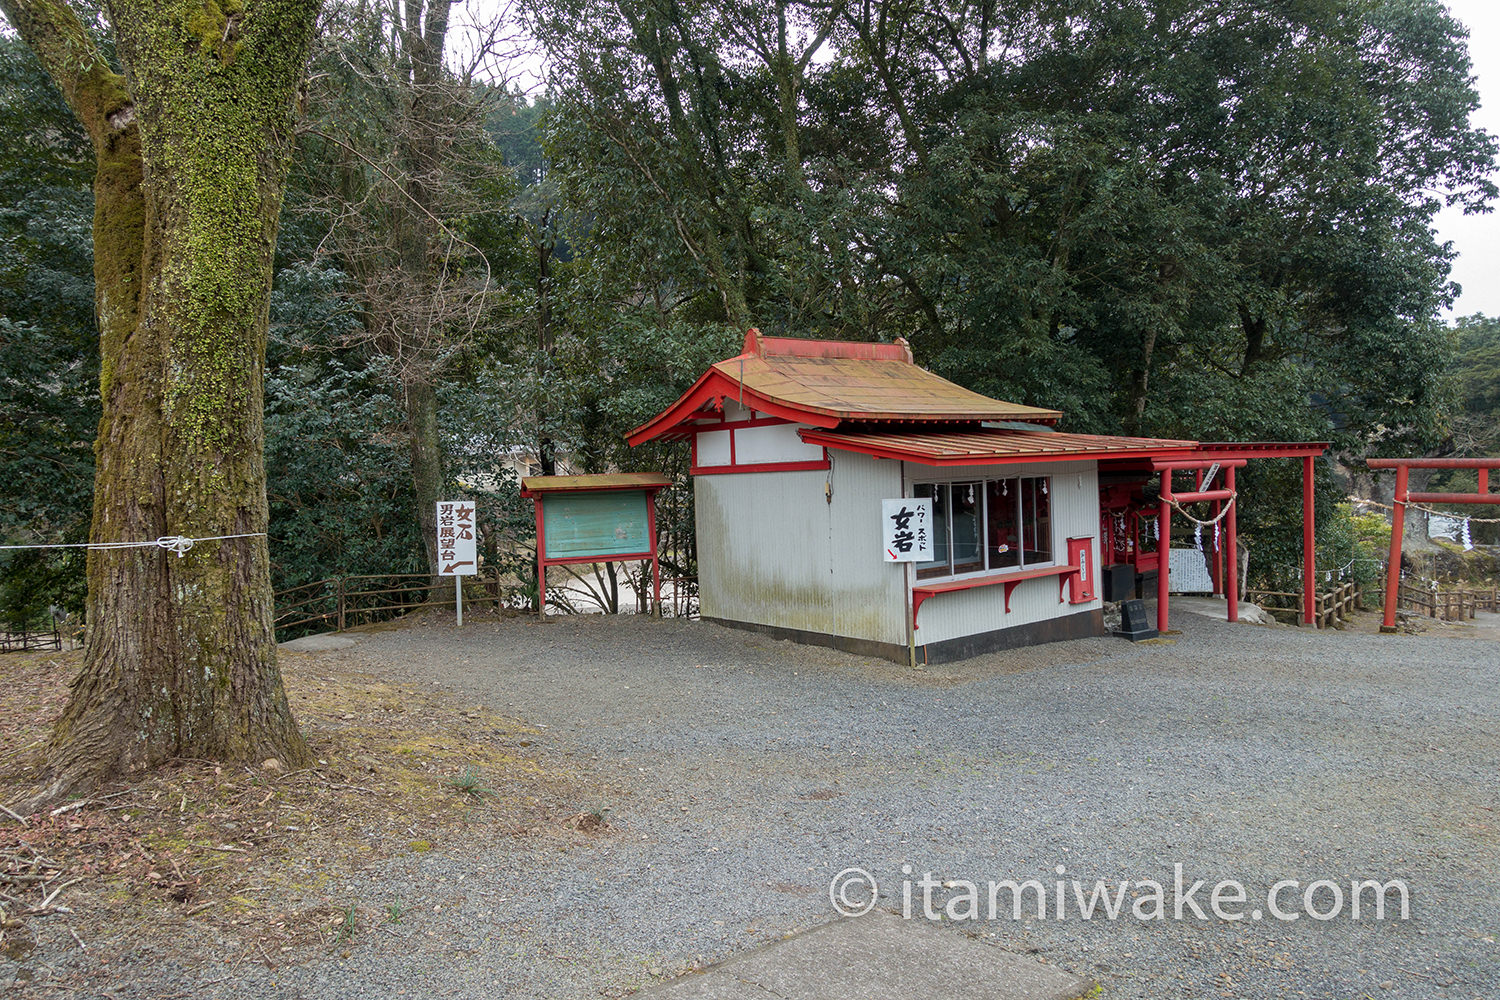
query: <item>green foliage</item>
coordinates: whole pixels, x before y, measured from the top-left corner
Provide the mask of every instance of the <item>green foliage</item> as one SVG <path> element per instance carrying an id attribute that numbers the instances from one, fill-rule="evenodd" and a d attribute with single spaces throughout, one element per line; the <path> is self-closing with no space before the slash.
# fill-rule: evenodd
<path id="1" fill-rule="evenodd" d="M 1391 538 L 1392 526 L 1390 521 L 1380 513 L 1355 513 L 1352 504 L 1340 504 L 1337 508 L 1347 520 L 1348 530 L 1359 553 L 1384 558 L 1388 552 Z"/>
<path id="2" fill-rule="evenodd" d="M 607 322 L 576 310 L 568 317 L 582 332 L 609 324 L 604 351 L 646 329 L 688 343 L 679 331 L 754 323 L 771 333 L 911 341 L 919 362 L 986 394 L 1065 409 L 1068 429 L 1214 439 L 1326 440 L 1353 454 L 1419 452 L 1443 439 L 1449 339 L 1436 318 L 1453 294 L 1447 279 L 1451 248 L 1435 243 L 1430 222 L 1443 203 L 1481 211 L 1493 197 L 1494 139 L 1469 123 L 1477 103 L 1463 29 L 1436 0 L 1323 0 L 1291 5 L 1173 1 L 931 4 L 917 0 L 864 8 L 803 4 L 682 6 L 667 0 L 536 0 L 532 24 L 558 64 L 543 132 L 550 173 L 568 209 L 577 285 L 590 309 L 610 308 Z M 1295 572 L 1300 544 L 1300 469 L 1247 472 L 1245 534 L 1262 547 L 1251 562 L 1269 573 Z M 1343 492 L 1320 470 L 1318 500 L 1325 513 Z M 799 63 L 802 48 L 826 33 L 828 58 Z M 615 395 L 616 406 L 666 386 L 647 371 L 644 392 Z"/>
<path id="3" fill-rule="evenodd" d="M 15 39 L 0 39 L 0 131 L 8 137 L 0 158 L 0 463 L 0 538 L 11 544 L 81 543 L 87 540 L 92 498 L 92 441 L 99 422 L 97 333 L 93 313 L 91 152 L 87 138 L 29 50 Z M 80 615 L 85 592 L 82 549 L 0 553 L 0 618 L 16 626 L 41 624 L 53 606 Z"/>
<path id="4" fill-rule="evenodd" d="M 416 571 L 424 564 L 419 522 L 435 469 L 416 467 L 417 397 L 435 389 L 439 487 L 477 498 L 485 560 L 528 581 L 532 506 L 520 498 L 517 470 L 575 472 L 652 468 L 686 479 L 687 450 L 674 444 L 628 449 L 623 435 L 670 403 L 711 363 L 736 352 L 746 325 L 800 336 L 911 341 L 919 363 L 982 393 L 1064 409 L 1068 429 L 1218 439 L 1327 439 L 1347 454 L 1410 453 L 1445 443 L 1464 455 L 1500 449 L 1500 322 L 1472 316 L 1450 333 L 1436 319 L 1450 299 L 1449 248 L 1435 243 L 1430 222 L 1443 203 L 1481 210 L 1492 197 L 1493 139 L 1469 123 L 1476 104 L 1462 29 L 1436 0 L 1312 0 L 1305 2 L 895 0 L 876 9 L 797 2 L 683 5 L 672 0 L 530 0 L 526 25 L 552 54 L 552 88 L 536 100 L 470 82 L 411 58 L 415 41 L 373 8 L 347 2 L 331 8 L 279 240 L 265 411 L 276 586 L 342 573 Z M 88 247 L 90 154 L 80 132 L 24 49 L 0 42 L 0 112 L 14 141 L 0 157 L 7 209 L 0 212 L 0 442 L 9 474 L 0 485 L 0 530 L 75 541 L 86 531 L 97 372 Z M 1294 463 L 1254 463 L 1240 479 L 1253 577 L 1286 590 L 1300 562 L 1300 470 Z M 1320 565 L 1341 566 L 1369 544 L 1337 505 L 1345 492 L 1319 463 Z M 671 503 L 662 516 L 691 573 L 692 505 Z M 10 589 L 66 604 L 69 569 L 50 559 L 59 576 Z M 204 7 L 205 38 L 231 7 Z"/>
<path id="5" fill-rule="evenodd" d="M 1457 414 L 1454 423 L 1454 454 L 1470 457 L 1485 457 L 1500 454 L 1500 319 L 1475 315 L 1457 320 L 1454 329 L 1455 350 L 1450 371 L 1453 382 Z M 1474 485 L 1470 473 L 1468 485 Z"/>
<path id="6" fill-rule="evenodd" d="M 1319 565 L 1327 572 L 1332 572 L 1335 580 L 1351 579 L 1359 583 L 1363 590 L 1370 591 L 1378 585 L 1383 575 L 1382 569 L 1387 558 L 1391 531 L 1389 523 L 1379 514 L 1357 514 L 1350 502 L 1337 503 L 1324 523 L 1319 539 Z"/>
<path id="7" fill-rule="evenodd" d="M 357 908 L 353 903 L 344 908 L 342 919 L 337 925 L 336 936 L 337 943 L 346 943 L 350 941 L 358 930 L 358 915 Z"/>
<path id="8" fill-rule="evenodd" d="M 474 767 L 470 766 L 465 768 L 463 773 L 450 779 L 448 783 L 451 788 L 463 795 L 477 802 L 489 797 L 493 797 L 495 793 L 483 783 L 482 777 Z"/>

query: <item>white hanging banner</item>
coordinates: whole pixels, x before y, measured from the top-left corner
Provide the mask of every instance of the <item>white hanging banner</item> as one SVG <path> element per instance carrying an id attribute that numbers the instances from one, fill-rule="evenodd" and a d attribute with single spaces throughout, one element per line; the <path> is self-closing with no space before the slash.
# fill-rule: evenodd
<path id="1" fill-rule="evenodd" d="M 882 499 L 882 559 L 887 562 L 925 562 L 934 560 L 932 499 L 927 498 Z"/>

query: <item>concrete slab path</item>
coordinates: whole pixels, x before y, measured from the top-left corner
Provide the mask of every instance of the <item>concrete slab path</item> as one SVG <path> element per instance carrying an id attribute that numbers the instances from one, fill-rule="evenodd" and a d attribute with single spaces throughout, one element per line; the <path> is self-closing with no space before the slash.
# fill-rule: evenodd
<path id="1" fill-rule="evenodd" d="M 907 1000 L 1073 1000 L 1088 995 L 1094 984 L 1033 959 L 975 941 L 958 931 L 877 911 L 865 916 L 837 920 L 743 954 L 640 995 L 665 1000 Z"/>

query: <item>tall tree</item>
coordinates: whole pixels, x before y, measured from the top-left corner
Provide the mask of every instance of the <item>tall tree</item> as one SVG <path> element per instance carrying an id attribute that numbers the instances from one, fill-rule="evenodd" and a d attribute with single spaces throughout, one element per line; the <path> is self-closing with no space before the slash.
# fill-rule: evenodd
<path id="1" fill-rule="evenodd" d="M 457 6 L 447 0 L 411 0 L 391 7 L 339 2 L 330 7 L 331 29 L 317 57 L 318 81 L 309 100 L 314 123 L 305 142 L 312 211 L 326 214 L 329 246 L 353 280 L 367 345 L 388 359 L 402 399 L 416 512 L 430 572 L 438 579 L 435 503 L 449 482 L 439 414 L 440 382 L 476 333 L 494 283 L 487 254 L 461 235 L 472 216 L 505 207 L 492 204 L 504 166 L 484 129 L 486 89 L 472 84 L 472 69 L 502 56 L 511 43 L 506 9 L 486 11 L 487 25 L 467 52 L 465 67 L 447 65 Z"/>
<path id="2" fill-rule="evenodd" d="M 299 764 L 310 756 L 289 710 L 276 661 L 270 589 L 263 449 L 262 382 L 271 271 L 295 114 L 318 7 L 318 0 L 169 0 L 156 4 L 116 0 L 104 4 L 119 64 L 113 66 L 80 15 L 66 0 L 0 0 L 0 9 L 48 71 L 87 132 L 95 155 L 94 276 L 101 354 L 102 419 L 99 428 L 91 542 L 104 545 L 134 543 L 166 536 L 237 536 L 197 546 L 180 557 L 153 546 L 91 550 L 85 662 L 49 747 L 41 798 L 88 786 L 105 774 L 138 769 L 180 756 L 241 760 L 273 757 Z"/>

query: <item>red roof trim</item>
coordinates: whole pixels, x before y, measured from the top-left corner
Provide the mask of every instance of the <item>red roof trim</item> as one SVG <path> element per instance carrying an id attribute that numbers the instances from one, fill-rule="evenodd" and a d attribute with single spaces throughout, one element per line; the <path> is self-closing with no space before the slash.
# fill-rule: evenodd
<path id="1" fill-rule="evenodd" d="M 1199 444 L 1198 450 L 1211 458 L 1318 457 L 1326 453 L 1330 446 L 1328 442 L 1204 442 Z"/>
<path id="2" fill-rule="evenodd" d="M 1118 438 L 1099 435 L 1055 434 L 1059 448 L 1050 451 L 1038 441 L 1054 435 L 1023 432 L 992 431 L 962 433 L 962 437 L 979 441 L 989 438 L 996 450 L 986 452 L 983 445 L 970 444 L 963 453 L 941 454 L 921 447 L 919 443 L 923 438 L 934 440 L 955 436 L 938 430 L 905 434 L 848 434 L 809 429 L 798 432 L 805 442 L 886 459 L 910 461 L 936 467 L 1019 464 L 1033 462 L 1095 461 L 1109 459 L 1148 458 L 1165 455 L 1175 458 L 1192 455 L 1197 446 L 1197 442 L 1162 439 Z M 1013 446 L 1020 445 L 1037 449 L 1028 451 L 1002 451 L 1007 441 Z"/>
<path id="3" fill-rule="evenodd" d="M 763 336 L 755 327 L 747 332 L 743 355 L 764 357 L 779 356 L 893 361 L 914 364 L 912 352 L 904 338 L 890 344 L 878 343 L 805 339 Z"/>
<path id="4" fill-rule="evenodd" d="M 667 434 L 679 424 L 689 419 L 694 412 L 711 397 L 712 393 L 704 391 L 711 380 L 724 378 L 711 367 L 674 403 L 651 420 L 626 434 L 627 444 L 634 446 Z"/>
<path id="5" fill-rule="evenodd" d="M 915 366 L 908 344 L 901 340 L 891 344 L 768 338 L 753 328 L 747 332 L 743 353 L 714 364 L 684 395 L 659 415 L 625 436 L 631 447 L 659 438 L 687 436 L 693 430 L 683 426 L 708 405 L 735 398 L 757 411 L 792 422 L 826 428 L 837 427 L 841 421 L 912 423 L 939 425 L 1006 419 L 1051 424 L 1062 416 L 1058 411 L 989 399 Z M 895 382 L 901 404 L 880 392 L 881 386 L 868 384 L 868 372 L 848 385 L 860 391 L 832 402 L 820 399 L 818 389 L 826 385 L 839 385 L 840 362 L 850 362 L 850 368 L 865 368 L 870 361 L 904 366 Z M 781 373 L 775 359 L 805 359 L 800 368 L 822 368 L 821 362 L 829 362 L 828 371 Z M 953 390 L 945 401 L 950 409 L 923 410 L 924 397 L 940 400 L 946 390 Z M 787 383 L 799 390 L 789 396 L 776 389 Z M 754 378 L 747 379 L 747 362 L 754 361 Z M 799 367 L 793 361 L 779 363 Z"/>
<path id="6" fill-rule="evenodd" d="M 740 401 L 750 409 L 793 422 L 811 424 L 818 427 L 835 427 L 839 421 L 837 417 L 779 403 L 743 386 L 712 367 L 675 403 L 652 420 L 628 433 L 625 440 L 632 447 L 661 437 L 684 436 L 700 428 L 685 425 L 705 403 L 728 399 Z"/>
<path id="7" fill-rule="evenodd" d="M 715 367 L 708 372 L 674 404 L 655 418 L 626 435 L 627 444 L 634 446 L 659 438 L 686 435 L 695 431 L 695 427 L 685 426 L 706 403 L 727 399 L 739 400 L 748 408 L 796 423 L 808 424 L 818 428 L 834 428 L 847 419 L 856 419 L 862 422 L 921 423 L 932 425 L 973 423 L 993 418 L 989 413 L 954 414 L 926 419 L 909 414 L 895 413 L 885 414 L 848 411 L 830 408 L 788 404 L 771 399 L 745 386 Z M 1029 420 L 1040 424 L 1053 424 L 1056 418 L 1047 413 Z"/>

